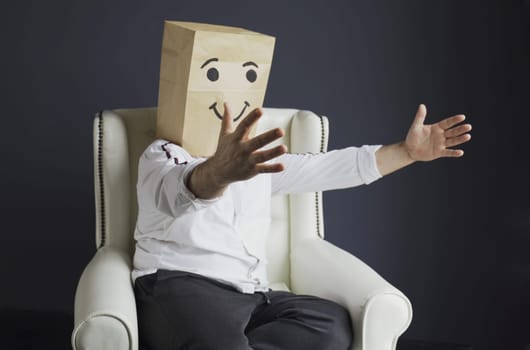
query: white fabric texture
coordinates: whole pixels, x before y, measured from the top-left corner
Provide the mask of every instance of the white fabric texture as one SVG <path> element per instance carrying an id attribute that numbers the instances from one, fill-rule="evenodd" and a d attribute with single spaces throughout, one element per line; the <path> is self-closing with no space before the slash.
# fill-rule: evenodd
<path id="1" fill-rule="evenodd" d="M 231 285 L 244 293 L 267 290 L 269 286 L 267 278 L 266 241 L 270 226 L 271 196 L 277 194 L 287 194 L 305 192 L 314 192 L 352 187 L 373 182 L 381 177 L 376 165 L 375 154 L 380 145 L 347 148 L 320 153 L 285 154 L 273 160 L 284 164 L 286 170 L 273 174 L 261 174 L 245 181 L 236 182 L 229 185 L 222 196 L 209 200 L 197 199 L 185 184 L 189 173 L 206 158 L 194 158 L 182 148 L 165 140 L 157 139 L 140 156 L 137 185 L 138 207 L 138 219 L 135 231 L 136 246 L 132 276 L 133 280 L 140 276 L 154 272 L 159 269 L 188 271 L 212 278 Z"/>

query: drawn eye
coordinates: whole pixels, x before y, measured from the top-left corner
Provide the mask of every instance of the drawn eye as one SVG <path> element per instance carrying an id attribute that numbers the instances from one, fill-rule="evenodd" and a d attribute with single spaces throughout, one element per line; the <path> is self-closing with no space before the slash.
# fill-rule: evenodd
<path id="1" fill-rule="evenodd" d="M 257 74 L 255 70 L 251 69 L 246 72 L 246 79 L 250 82 L 252 83 L 256 81 L 257 77 Z"/>
<path id="2" fill-rule="evenodd" d="M 219 76 L 219 73 L 217 69 L 215 68 L 211 68 L 207 70 L 207 78 L 211 81 L 213 82 L 218 80 Z"/>

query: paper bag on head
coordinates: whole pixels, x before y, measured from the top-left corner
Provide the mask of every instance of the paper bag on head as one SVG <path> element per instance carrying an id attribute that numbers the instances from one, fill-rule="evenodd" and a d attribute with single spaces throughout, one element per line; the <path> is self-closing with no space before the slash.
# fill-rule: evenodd
<path id="1" fill-rule="evenodd" d="M 161 60 L 157 123 L 157 137 L 179 144 L 191 154 L 197 156 L 209 156 L 215 153 L 224 110 L 223 102 L 228 102 L 235 125 L 256 107 L 262 107 L 272 60 L 275 38 L 240 28 L 188 22 L 165 21 Z M 255 128 L 251 132 L 252 137 Z"/>

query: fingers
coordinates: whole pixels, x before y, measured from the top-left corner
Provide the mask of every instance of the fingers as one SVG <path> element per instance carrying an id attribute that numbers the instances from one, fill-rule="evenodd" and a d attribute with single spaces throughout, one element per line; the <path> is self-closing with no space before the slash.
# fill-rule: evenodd
<path id="1" fill-rule="evenodd" d="M 446 130 L 461 122 L 465 120 L 465 115 L 461 114 L 460 114 L 445 119 L 439 122 L 439 126 L 444 130 Z"/>
<path id="2" fill-rule="evenodd" d="M 471 124 L 465 124 L 446 130 L 445 130 L 444 136 L 448 138 L 458 136 L 472 130 L 472 128 Z"/>
<path id="3" fill-rule="evenodd" d="M 232 128 L 233 122 L 230 109 L 227 102 L 223 102 L 224 110 L 221 126 L 221 132 L 220 130 L 221 135 L 225 135 L 231 132 L 232 132 Z"/>
<path id="4" fill-rule="evenodd" d="M 287 149 L 284 145 L 280 145 L 270 149 L 253 153 L 250 158 L 255 164 L 263 163 L 274 158 L 286 153 Z"/>
<path id="5" fill-rule="evenodd" d="M 260 164 L 256 166 L 256 171 L 257 169 L 258 173 L 274 173 L 283 171 L 285 168 L 283 164 L 281 163 L 276 163 L 274 164 Z"/>
<path id="6" fill-rule="evenodd" d="M 242 139 L 246 137 L 250 131 L 252 127 L 258 120 L 262 115 L 263 113 L 261 109 L 257 108 L 252 111 L 241 121 L 237 127 L 235 132 L 237 133 L 238 138 Z"/>
<path id="7" fill-rule="evenodd" d="M 252 152 L 263 147 L 264 146 L 284 136 L 283 130 L 279 128 L 275 128 L 261 134 L 247 141 L 247 145 L 250 151 Z"/>
<path id="8" fill-rule="evenodd" d="M 460 157 L 464 155 L 464 151 L 462 150 L 448 149 L 444 149 L 442 152 L 442 156 L 445 157 Z"/>
<path id="9" fill-rule="evenodd" d="M 465 134 L 456 137 L 450 138 L 446 140 L 445 145 L 447 147 L 451 147 L 462 144 L 470 140 L 471 139 L 471 135 L 469 134 Z"/>
<path id="10" fill-rule="evenodd" d="M 460 145 L 467 142 L 471 139 L 471 134 L 468 133 L 472 128 L 471 124 L 466 124 L 454 127 L 450 127 L 462 122 L 465 118 L 465 115 L 457 115 L 446 119 L 440 123 L 443 128 L 442 122 L 446 122 L 445 126 L 449 126 L 449 129 L 445 130 L 444 134 L 446 138 L 445 143 L 445 147 L 449 148 Z M 463 150 L 445 149 L 442 155 L 446 157 L 459 157 L 463 156 Z"/>
<path id="11" fill-rule="evenodd" d="M 415 118 L 413 122 L 413 124 L 418 125 L 423 125 L 424 122 L 426 117 L 427 112 L 426 107 L 424 104 L 420 104 L 416 113 Z"/>

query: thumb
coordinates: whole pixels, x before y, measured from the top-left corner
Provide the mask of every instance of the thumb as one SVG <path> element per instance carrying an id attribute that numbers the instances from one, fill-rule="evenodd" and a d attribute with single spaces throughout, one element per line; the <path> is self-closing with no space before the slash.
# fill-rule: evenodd
<path id="1" fill-rule="evenodd" d="M 423 125 L 424 122 L 426 117 L 427 112 L 426 107 L 424 104 L 420 104 L 416 113 L 415 118 L 413 124 L 416 125 Z"/>
<path id="2" fill-rule="evenodd" d="M 221 128 L 220 133 L 222 135 L 228 134 L 228 133 L 232 132 L 232 128 L 233 122 L 230 109 L 227 102 L 223 102 L 224 109 L 223 116 L 221 124 Z"/>

